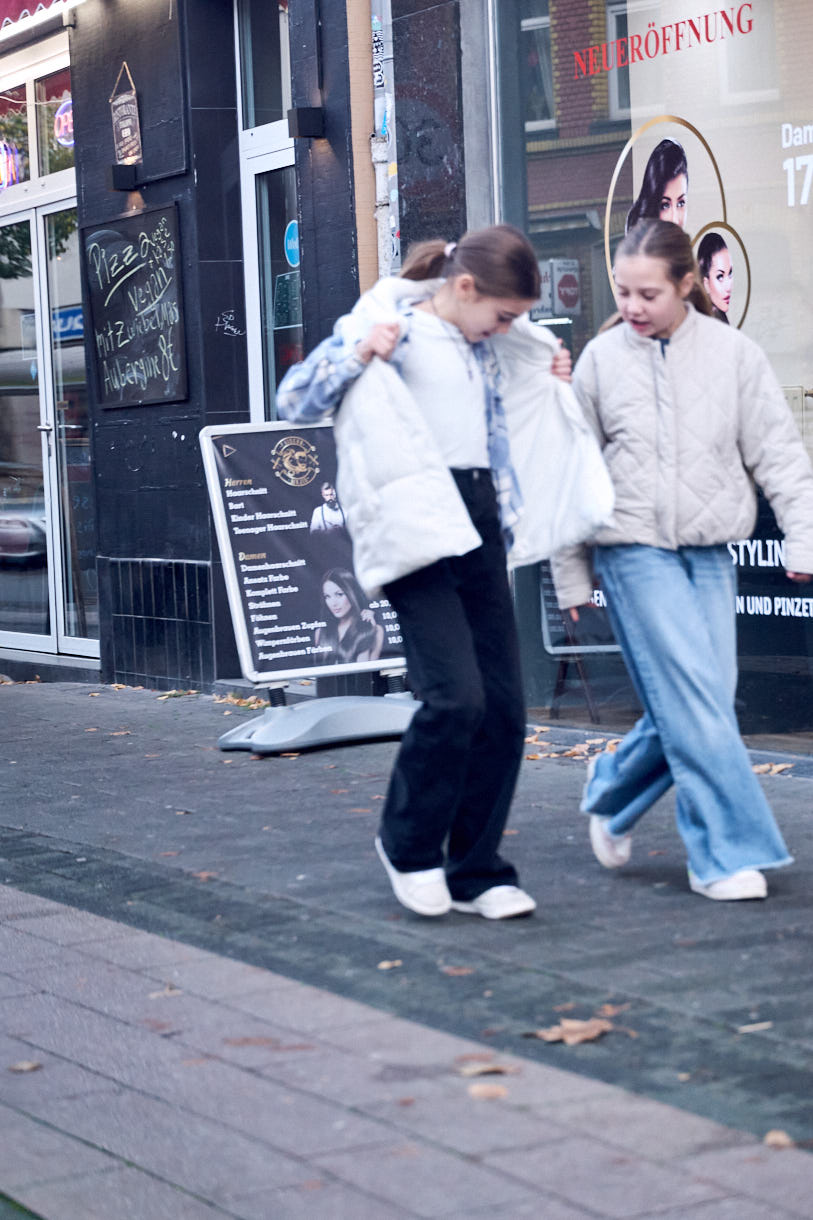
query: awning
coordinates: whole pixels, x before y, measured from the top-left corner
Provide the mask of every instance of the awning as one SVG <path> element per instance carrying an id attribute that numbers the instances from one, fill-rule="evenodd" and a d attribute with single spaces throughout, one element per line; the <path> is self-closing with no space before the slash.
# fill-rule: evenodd
<path id="1" fill-rule="evenodd" d="M 31 17 L 38 13 L 62 7 L 64 0 L 50 0 L 50 3 L 43 1 L 27 0 L 0 0 L 0 29 L 17 23 L 21 19 Z"/>

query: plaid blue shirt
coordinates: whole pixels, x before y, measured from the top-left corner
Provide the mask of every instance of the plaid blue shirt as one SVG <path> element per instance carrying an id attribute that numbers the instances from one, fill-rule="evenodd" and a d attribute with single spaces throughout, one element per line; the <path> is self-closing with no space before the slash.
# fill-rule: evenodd
<path id="1" fill-rule="evenodd" d="M 316 422 L 336 412 L 347 389 L 367 367 L 355 354 L 355 347 L 360 337 L 358 320 L 347 314 L 337 322 L 332 334 L 318 345 L 303 362 L 290 367 L 277 390 L 276 403 L 279 416 L 290 421 Z M 485 394 L 489 462 L 499 506 L 502 527 L 507 547 L 511 545 L 514 526 L 520 515 L 522 499 L 515 471 L 511 461 L 506 415 L 499 391 L 500 371 L 496 355 L 489 341 L 481 341 L 471 345 L 482 375 Z M 404 301 L 398 306 L 404 333 L 391 360 L 393 367 L 400 368 L 404 344 L 409 341 L 409 324 L 412 313 L 412 303 Z"/>

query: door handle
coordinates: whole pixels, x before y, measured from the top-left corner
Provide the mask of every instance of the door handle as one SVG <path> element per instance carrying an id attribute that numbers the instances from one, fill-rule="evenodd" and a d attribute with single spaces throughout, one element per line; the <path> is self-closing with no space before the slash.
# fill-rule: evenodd
<path id="1" fill-rule="evenodd" d="M 41 432 L 47 433 L 51 433 L 53 430 L 53 426 L 50 424 L 42 424 L 37 426 L 37 430 Z"/>

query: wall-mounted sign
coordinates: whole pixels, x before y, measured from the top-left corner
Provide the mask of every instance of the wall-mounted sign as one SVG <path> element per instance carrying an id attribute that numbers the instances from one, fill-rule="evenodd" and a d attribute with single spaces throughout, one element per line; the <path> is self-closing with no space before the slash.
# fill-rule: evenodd
<path id="1" fill-rule="evenodd" d="M 294 268 L 298 267 L 300 263 L 299 230 L 298 221 L 294 219 L 288 222 L 284 234 L 284 251 L 286 259 L 289 265 Z"/>
<path id="2" fill-rule="evenodd" d="M 74 146 L 74 132 L 72 102 L 72 98 L 67 98 L 59 106 L 54 117 L 54 136 L 58 144 L 69 149 Z"/>
<path id="3" fill-rule="evenodd" d="M 560 311 L 569 315 L 581 315 L 580 269 L 578 259 L 556 259 L 551 261 L 552 269 L 553 306 L 555 313 Z"/>
<path id="4" fill-rule="evenodd" d="M 143 158 L 138 109 L 138 102 L 134 82 L 125 60 L 120 69 L 109 101 L 111 109 L 116 164 L 132 164 L 141 163 Z M 116 93 L 123 72 L 127 73 L 131 88 L 120 93 Z"/>
<path id="5" fill-rule="evenodd" d="M 0 140 L 0 191 L 4 190 L 20 181 L 20 155 L 17 146 L 12 143 Z"/>
<path id="6" fill-rule="evenodd" d="M 89 329 L 92 336 L 98 400 L 102 406 L 128 406 L 181 400 L 187 396 L 187 383 L 178 218 L 176 205 L 125 216 L 83 231 L 84 266 L 90 310 Z"/>

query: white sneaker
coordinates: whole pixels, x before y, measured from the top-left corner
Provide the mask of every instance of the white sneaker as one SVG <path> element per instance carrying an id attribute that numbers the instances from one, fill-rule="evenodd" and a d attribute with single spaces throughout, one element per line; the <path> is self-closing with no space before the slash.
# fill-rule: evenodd
<path id="1" fill-rule="evenodd" d="M 756 869 L 742 869 L 728 876 L 706 884 L 702 883 L 690 869 L 689 874 L 689 884 L 693 892 L 714 900 L 729 901 L 756 899 L 765 899 L 767 895 L 767 884 L 764 875 Z"/>
<path id="2" fill-rule="evenodd" d="M 514 918 L 531 914 L 536 908 L 536 901 L 517 886 L 509 885 L 498 885 L 488 889 L 469 902 L 451 901 L 452 909 L 460 912 L 480 915 L 491 920 Z"/>
<path id="3" fill-rule="evenodd" d="M 451 897 L 447 886 L 445 874 L 442 868 L 404 872 L 397 871 L 387 857 L 380 838 L 376 836 L 375 843 L 376 851 L 387 873 L 395 896 L 401 904 L 418 914 L 430 917 L 445 915 L 451 908 Z"/>
<path id="4" fill-rule="evenodd" d="M 589 813 L 590 811 L 587 805 L 587 796 L 588 790 L 594 776 L 600 754 L 595 754 L 588 759 L 586 776 L 582 791 L 582 796 L 580 804 L 580 812 L 585 813 Z"/>
<path id="5" fill-rule="evenodd" d="M 632 838 L 631 834 L 620 836 L 613 836 L 607 827 L 608 818 L 593 814 L 589 820 L 589 834 L 591 846 L 596 859 L 606 868 L 611 869 L 617 868 L 627 864 L 631 856 Z"/>

